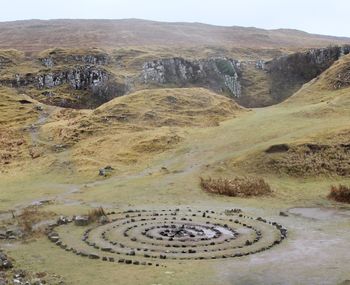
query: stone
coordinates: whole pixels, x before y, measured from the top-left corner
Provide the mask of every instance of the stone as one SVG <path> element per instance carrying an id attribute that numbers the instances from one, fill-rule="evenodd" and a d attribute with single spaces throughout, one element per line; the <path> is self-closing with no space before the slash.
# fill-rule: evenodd
<path id="1" fill-rule="evenodd" d="M 288 214 L 285 212 L 281 211 L 279 214 L 279 215 L 284 217 L 288 217 Z"/>
<path id="2" fill-rule="evenodd" d="M 277 145 L 272 145 L 267 149 L 264 151 L 269 154 L 274 153 L 280 153 L 287 152 L 290 148 L 288 144 L 275 144 Z"/>
<path id="3" fill-rule="evenodd" d="M 9 269 L 13 267 L 13 265 L 11 261 L 5 254 L 1 253 L 0 254 L 0 269 Z"/>
<path id="4" fill-rule="evenodd" d="M 90 254 L 87 256 L 91 259 L 98 259 L 101 257 L 95 254 Z"/>
<path id="5" fill-rule="evenodd" d="M 104 216 L 99 217 L 98 221 L 100 225 L 101 224 L 103 225 L 109 223 L 110 222 L 107 216 L 103 215 Z"/>
<path id="6" fill-rule="evenodd" d="M 69 218 L 64 216 L 60 216 L 57 221 L 57 223 L 56 221 L 57 225 L 62 225 L 67 224 L 71 221 L 70 220 Z"/>
<path id="7" fill-rule="evenodd" d="M 106 177 L 110 175 L 114 169 L 115 168 L 113 168 L 110 166 L 106 166 L 106 167 L 99 169 L 99 176 L 103 176 Z"/>
<path id="8" fill-rule="evenodd" d="M 76 216 L 74 220 L 74 224 L 77 226 L 87 226 L 90 222 L 90 220 L 88 216 Z"/>

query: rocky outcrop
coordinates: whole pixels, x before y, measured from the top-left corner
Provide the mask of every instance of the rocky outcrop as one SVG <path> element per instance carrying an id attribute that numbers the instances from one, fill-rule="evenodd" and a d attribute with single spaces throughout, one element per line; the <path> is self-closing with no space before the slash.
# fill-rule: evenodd
<path id="1" fill-rule="evenodd" d="M 260 107 L 267 106 L 281 102 L 293 94 L 305 83 L 318 76 L 342 56 L 350 53 L 350 46 L 315 49 L 282 56 L 269 61 L 260 60 L 248 61 L 241 61 L 225 57 L 216 57 L 192 60 L 179 57 L 163 58 L 142 63 L 139 59 L 133 61 L 129 58 L 138 57 L 139 53 L 128 53 L 121 55 L 117 53 L 111 54 L 99 49 L 76 50 L 58 49 L 45 51 L 35 58 L 36 64 L 38 60 L 47 68 L 34 73 L 11 75 L 11 72 L 4 72 L 0 76 L 0 84 L 15 87 L 43 102 L 64 107 L 83 108 L 94 108 L 118 96 L 124 95 L 134 90 L 158 87 L 204 87 L 234 98 L 241 105 L 247 107 Z M 21 56 L 13 57 L 0 54 L 0 69 L 4 69 L 9 65 L 14 65 L 11 61 L 14 57 L 17 62 Z M 334 83 L 335 88 L 340 88 L 345 84 L 341 83 Z M 37 66 L 31 69 L 36 70 Z"/>
<path id="2" fill-rule="evenodd" d="M 207 87 L 216 91 L 225 92 L 237 97 L 241 96 L 240 73 L 240 62 L 232 59 L 222 58 L 213 58 L 202 60 L 189 61 L 182 58 L 170 58 L 146 62 L 143 66 L 141 77 L 142 84 L 170 85 L 183 86 L 198 86 Z"/>
<path id="3" fill-rule="evenodd" d="M 0 56 L 0 69 L 1 69 L 5 68 L 9 66 L 13 63 L 12 60 L 6 57 L 2 56 Z"/>
<path id="4" fill-rule="evenodd" d="M 85 89 L 94 87 L 102 85 L 109 80 L 109 74 L 105 70 L 91 66 L 78 66 L 74 68 L 67 70 L 52 70 L 42 71 L 37 74 L 28 73 L 24 75 L 17 74 L 11 84 L 16 87 L 21 87 L 29 85 L 34 85 L 37 89 L 49 88 L 53 88 L 67 83 L 73 88 L 77 90 Z"/>
<path id="5" fill-rule="evenodd" d="M 265 63 L 264 68 L 271 80 L 270 93 L 276 103 L 280 102 L 292 95 L 305 83 L 311 80 L 319 75 L 333 64 L 337 60 L 342 56 L 350 53 L 350 46 L 336 47 L 332 47 L 317 49 L 312 49 L 305 52 L 296 53 L 280 57 Z"/>
<path id="6" fill-rule="evenodd" d="M 301 52 L 283 56 L 267 62 L 263 60 L 249 61 L 240 61 L 223 57 L 224 58 L 212 58 L 192 61 L 181 58 L 169 58 L 156 60 L 147 62 L 143 65 L 141 77 L 142 84 L 147 85 L 174 86 L 178 87 L 193 86 L 205 87 L 221 93 L 228 94 L 236 99 L 236 101 L 246 107 L 257 107 L 266 106 L 279 103 L 293 94 L 305 83 L 316 77 L 331 66 L 337 60 L 350 52 L 350 46 L 345 46 L 341 47 L 332 47 L 317 49 L 312 49 L 305 52 Z"/>
<path id="7" fill-rule="evenodd" d="M 69 64 L 74 63 L 80 63 L 92 65 L 108 65 L 110 62 L 110 58 L 108 55 L 102 54 L 100 55 L 69 55 L 59 60 L 54 57 L 51 57 L 53 56 L 41 58 L 39 59 L 43 65 L 49 68 L 53 67 L 57 64 L 58 60 L 61 63 Z"/>
<path id="8" fill-rule="evenodd" d="M 113 77 L 104 69 L 99 67 L 87 65 L 88 66 L 78 66 L 65 70 L 49 70 L 41 71 L 37 74 L 33 74 L 29 73 L 24 75 L 17 74 L 11 82 L 11 86 L 19 88 L 28 87 L 32 86 L 39 90 L 44 90 L 40 93 L 47 97 L 54 97 L 55 93 L 54 90 L 61 85 L 68 85 L 73 90 L 87 91 L 91 96 L 92 102 L 88 105 L 82 102 L 78 102 L 76 106 L 70 104 L 65 101 L 57 104 L 63 107 L 75 107 L 80 108 L 95 107 L 114 98 L 125 94 L 127 90 L 126 85 L 116 82 Z"/>

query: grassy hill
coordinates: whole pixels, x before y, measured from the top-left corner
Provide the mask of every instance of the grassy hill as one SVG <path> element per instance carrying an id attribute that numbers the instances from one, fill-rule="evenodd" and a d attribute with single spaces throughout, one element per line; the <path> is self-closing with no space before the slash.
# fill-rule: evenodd
<path id="1" fill-rule="evenodd" d="M 290 30 L 264 31 L 255 29 L 214 27 L 200 24 L 166 24 L 134 20 L 118 21 L 61 21 L 34 21 L 0 24 L 0 38 L 5 35 L 2 42 L 25 51 L 9 50 L 0 52 L 0 195 L 0 230 L 18 226 L 21 216 L 34 212 L 36 222 L 28 225 L 30 236 L 26 239 L 0 240 L 1 249 L 15 259 L 15 266 L 42 276 L 53 275 L 64 278 L 64 284 L 171 284 L 232 285 L 233 279 L 236 284 L 280 284 L 287 280 L 292 284 L 345 284 L 349 278 L 349 205 L 331 200 L 327 198 L 332 185 L 350 185 L 349 128 L 350 110 L 349 55 L 332 57 L 315 74 L 313 63 L 328 57 L 327 49 L 314 50 L 277 59 L 275 74 L 282 70 L 275 85 L 265 78 L 270 74 L 254 62 L 246 62 L 244 82 L 253 99 L 259 96 L 266 106 L 270 103 L 269 86 L 284 86 L 283 76 L 298 91 L 283 102 L 272 106 L 249 109 L 239 106 L 234 100 L 199 86 L 146 86 L 138 85 L 130 94 L 89 105 L 89 109 L 60 107 L 55 100 L 74 100 L 78 102 L 94 93 L 87 89 L 77 90 L 76 84 L 88 81 L 92 87 L 100 79 L 129 80 L 131 75 L 139 78 L 141 64 L 146 61 L 180 55 L 197 61 L 204 56 L 244 54 L 246 60 L 270 59 L 282 53 L 281 46 L 291 49 L 346 40 L 312 35 Z M 281 244 L 252 256 L 204 260 L 160 260 L 161 266 L 128 265 L 76 256 L 52 244 L 41 231 L 35 231 L 34 226 L 44 226 L 60 216 L 80 215 L 102 206 L 107 211 L 142 209 L 167 209 L 193 209 L 192 215 L 202 216 L 195 212 L 197 207 L 209 210 L 206 219 L 215 211 L 225 216 L 227 210 L 241 208 L 244 215 L 267 218 L 286 227 L 289 235 Z M 229 181 L 242 176 L 254 179 L 263 179 L 271 189 L 271 195 L 247 198 L 216 195 L 203 191 L 200 186 L 201 177 Z M 78 47 L 100 41 L 105 45 L 130 44 L 160 43 L 171 38 L 192 44 L 209 43 L 214 39 L 229 43 L 240 43 L 240 48 L 212 47 L 171 49 L 171 47 L 121 47 L 106 50 L 98 48 L 40 50 L 51 45 L 72 45 L 76 36 Z M 87 228 L 71 225 L 63 234 L 74 243 Z M 141 24 L 147 28 L 160 29 L 164 38 L 134 30 Z M 288 75 L 299 69 L 312 75 L 290 81 Z M 78 83 L 73 75 L 81 74 L 81 67 L 87 71 Z M 47 75 L 47 88 L 40 86 L 43 73 Z M 243 45 L 255 45 L 268 49 L 245 49 Z M 110 170 L 106 176 L 99 175 L 101 168 Z M 83 34 L 94 27 L 90 35 Z M 192 32 L 198 36 L 189 39 Z"/>
<path id="2" fill-rule="evenodd" d="M 334 183 L 349 184 L 349 177 L 330 172 L 321 174 L 309 170 L 308 175 L 291 175 L 283 170 L 289 167 L 306 170 L 309 162 L 316 162 L 333 157 L 344 158 L 337 148 L 340 143 L 349 144 L 349 88 L 335 89 L 327 82 L 336 79 L 340 70 L 345 72 L 348 58 L 343 58 L 317 79 L 304 86 L 298 93 L 282 104 L 248 111 L 240 108 L 230 100 L 203 89 L 171 89 L 140 91 L 125 97 L 116 98 L 94 110 L 81 110 L 65 109 L 36 102 L 23 104 L 19 101 L 20 97 L 9 89 L 2 89 L 1 93 L 3 104 L 0 114 L 2 122 L 9 120 L 9 125 L 2 125 L 1 135 L 20 130 L 25 142 L 20 146 L 19 157 L 13 157 L 8 164 L 1 164 L 0 176 L 2 190 L 0 208 L 5 212 L 19 205 L 30 205 L 33 201 L 50 200 L 38 209 L 59 215 L 70 215 L 87 212 L 91 207 L 102 206 L 109 209 L 160 207 L 185 207 L 193 205 L 215 209 L 239 207 L 256 216 L 266 216 L 287 225 L 289 234 L 286 242 L 272 250 L 252 258 L 244 257 L 232 261 L 174 262 L 166 265 L 171 275 L 169 284 L 213 284 L 221 277 L 220 284 L 232 284 L 232 276 L 222 277 L 221 270 L 234 272 L 234 278 L 244 285 L 247 274 L 252 278 L 267 279 L 277 275 L 278 282 L 287 276 L 295 279 L 295 272 L 299 273 L 296 279 L 310 280 L 310 266 L 315 270 L 319 270 L 319 264 L 313 265 L 312 260 L 319 258 L 319 251 L 303 253 L 294 244 L 307 242 L 311 233 L 336 243 L 334 247 L 319 242 L 322 253 L 322 264 L 326 264 L 325 275 L 334 276 L 334 285 L 348 277 L 348 266 L 331 267 L 335 259 L 349 261 L 346 249 L 349 245 L 347 225 L 349 221 L 340 219 L 318 220 L 292 215 L 281 217 L 278 213 L 294 207 L 311 207 L 348 209 L 348 206 L 327 199 L 330 187 Z M 157 268 L 111 264 L 78 257 L 53 246 L 43 235 L 24 243 L 19 242 L 6 249 L 22 268 L 38 272 L 46 271 L 58 274 L 68 280 L 68 284 L 115 284 L 121 277 L 123 284 L 140 284 L 164 281 L 164 271 Z M 205 192 L 199 186 L 199 177 L 232 177 L 245 175 L 263 177 L 273 190 L 273 195 L 250 199 L 212 195 Z M 309 149 L 309 159 L 297 159 L 305 155 L 306 144 L 328 145 L 330 152 L 318 154 L 314 159 Z M 286 153 L 265 154 L 267 149 L 276 144 L 288 144 L 291 150 Z M 109 177 L 98 177 L 98 169 L 109 165 L 115 168 Z M 240 274 L 242 268 L 248 267 L 264 274 L 247 273 Z M 265 161 L 268 154 L 270 160 L 278 163 L 274 169 Z M 15 136 L 7 143 L 7 148 L 18 144 Z M 307 260 L 307 271 L 304 262 L 294 262 L 302 257 Z M 216 123 L 211 122 L 209 114 L 215 114 Z M 39 155 L 29 155 L 33 146 Z M 31 262 L 39 254 L 40 262 Z M 35 110 L 37 105 L 43 107 L 42 111 Z M 286 260 L 284 253 L 294 257 Z M 21 128 L 33 124 L 34 128 Z M 142 273 L 142 280 L 135 277 Z M 338 237 L 334 241 L 334 229 Z M 269 271 L 272 263 L 274 272 Z M 97 267 L 100 274 L 95 275 Z M 75 236 L 78 232 L 69 232 Z M 257 258 L 258 262 L 251 264 Z"/>
<path id="3" fill-rule="evenodd" d="M 215 26 L 197 23 L 172 23 L 158 22 L 134 19 L 124 20 L 51 20 L 47 21 L 35 20 L 8 22 L 0 23 L 0 48 L 14 48 L 26 51 L 36 51 L 54 47 L 68 47 L 72 48 L 83 47 L 89 47 L 146 46 L 225 46 L 251 48 L 303 48 L 318 47 L 337 44 L 350 43 L 350 39 L 310 34 L 301 31 L 284 29 L 268 30 L 233 26 L 229 27 Z"/>

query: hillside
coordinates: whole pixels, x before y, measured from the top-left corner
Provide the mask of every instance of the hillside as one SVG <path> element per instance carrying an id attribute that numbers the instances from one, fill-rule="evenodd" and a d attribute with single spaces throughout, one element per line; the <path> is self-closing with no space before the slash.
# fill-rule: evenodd
<path id="1" fill-rule="evenodd" d="M 136 20 L 69 20 L 39 21 L 0 23 L 0 46 L 9 48 L 0 50 L 0 284 L 95 285 L 133 285 L 156 284 L 182 285 L 305 284 L 346 285 L 349 279 L 350 249 L 349 221 L 350 205 L 346 199 L 329 199 L 329 191 L 349 191 L 350 180 L 350 39 L 313 35 L 291 30 L 266 31 L 252 28 L 218 27 L 200 24 L 164 23 Z"/>
<path id="2" fill-rule="evenodd" d="M 254 28 L 217 26 L 195 23 L 167 23 L 133 19 L 126 20 L 55 20 L 45 21 L 37 20 L 6 22 L 0 23 L 0 48 L 4 49 L 13 48 L 25 51 L 36 51 L 56 47 L 67 47 L 71 48 L 96 46 L 101 47 L 134 46 L 223 46 L 251 48 L 288 48 L 292 49 L 301 48 L 321 47 L 330 45 L 350 43 L 350 39 L 327 36 L 309 34 L 301 31 L 284 29 L 274 30 L 266 30 Z"/>
<path id="3" fill-rule="evenodd" d="M 302 279 L 304 284 L 340 284 L 348 278 L 349 248 L 349 234 L 348 227 L 349 205 L 327 199 L 331 184 L 349 184 L 349 88 L 346 83 L 349 56 L 343 56 L 329 68 L 325 65 L 325 71 L 281 104 L 252 110 L 242 109 L 230 99 L 201 88 L 161 88 L 139 91 L 113 99 L 90 110 L 79 110 L 48 105 L 19 94 L 12 88 L 2 87 L 0 92 L 1 150 L 0 178 L 1 184 L 1 229 L 18 228 L 18 223 L 27 213 L 34 213 L 33 231 L 29 231 L 29 238 L 5 239 L 1 242 L 7 254 L 16 260 L 16 265 L 31 271 L 48 273 L 63 277 L 66 284 L 115 284 L 120 280 L 125 284 L 163 284 L 166 272 L 171 284 L 218 284 L 230 285 L 234 279 L 240 284 L 247 284 L 247 276 L 257 284 L 278 284 L 286 278 L 296 285 Z M 87 227 L 101 227 L 96 223 L 89 226 L 76 226 L 72 223 L 56 227 L 61 239 L 54 245 L 37 227 L 52 222 L 53 217 L 81 215 L 101 206 L 109 212 L 126 211 L 130 220 L 125 221 L 124 233 L 116 237 L 118 241 L 130 239 L 126 236 L 141 230 L 142 224 L 165 218 L 160 222 L 189 223 L 199 220 L 201 224 L 211 223 L 216 227 L 225 220 L 224 229 L 231 226 L 227 211 L 243 211 L 235 214 L 234 219 L 247 215 L 253 218 L 244 220 L 246 226 L 255 225 L 264 217 L 287 228 L 288 234 L 286 240 L 260 252 L 237 253 L 236 257 L 227 257 L 221 249 L 218 256 L 206 255 L 211 260 L 181 259 L 183 255 L 196 258 L 201 246 L 196 245 L 195 252 L 184 251 L 181 240 L 179 259 L 172 260 L 165 246 L 166 259 L 137 250 L 118 254 L 99 244 L 114 236 L 121 227 L 110 228 L 107 222 L 103 235 L 88 235 L 95 241 L 88 240 L 94 247 L 85 242 Z M 225 178 L 231 179 L 238 176 L 263 177 L 272 190 L 271 195 L 247 198 L 221 196 L 205 192 L 200 187 L 200 177 Z M 266 228 L 259 229 L 261 247 L 281 235 Z M 245 239 L 248 227 L 241 231 L 235 221 L 239 236 L 232 241 L 237 242 L 244 236 L 239 251 L 249 249 L 251 236 Z M 289 146 L 288 151 L 268 153 L 267 149 L 280 144 Z M 149 238 L 140 233 L 131 241 L 141 248 L 146 245 L 140 242 Z M 287 63 L 295 70 L 305 69 L 292 58 Z M 316 278 L 310 271 L 318 271 L 322 267 L 322 274 Z M 300 245 L 316 249 L 307 251 L 300 250 Z M 233 249 L 224 241 L 224 251 Z M 154 266 L 142 266 L 145 259 Z M 153 239 L 152 243 L 173 241 Z M 63 61 L 53 59 L 59 68 Z M 320 70 L 311 66 L 310 74 Z M 339 75 L 342 84 L 334 84 Z M 204 248 L 219 246 L 215 242 Z M 86 252 L 96 254 L 84 258 Z M 17 219 L 10 218 L 14 212 Z M 254 238 L 256 231 L 250 231 Z"/>
<path id="4" fill-rule="evenodd" d="M 284 53 L 275 51 L 253 50 L 246 50 L 243 54 L 238 50 L 207 48 L 199 48 L 195 50 L 190 48 L 183 48 L 175 49 L 150 47 L 105 49 L 97 48 L 76 49 L 58 48 L 40 51 L 29 56 L 20 51 L 14 50 L 1 50 L 0 55 L 0 84 L 16 89 L 20 93 L 24 93 L 41 102 L 46 104 L 68 108 L 93 109 L 117 97 L 130 94 L 138 90 L 161 88 L 184 88 L 199 87 L 208 89 L 231 98 L 244 107 L 262 107 L 271 105 L 281 102 L 298 90 L 301 86 L 319 75 L 328 68 L 337 60 L 350 52 L 350 45 L 313 49 L 292 53 Z"/>
<path id="5" fill-rule="evenodd" d="M 343 124 L 340 123 L 330 128 L 326 128 L 321 131 L 311 131 L 308 135 L 297 140 L 281 140 L 274 144 L 256 153 L 252 154 L 233 163 L 237 166 L 263 173 L 272 173 L 294 177 L 350 177 L 350 130 L 348 122 L 345 120 Z M 349 118 L 350 110 L 350 103 L 349 72 L 350 56 L 348 55 L 338 60 L 329 68 L 319 76 L 310 82 L 306 84 L 296 93 L 284 102 L 280 104 L 280 108 L 290 112 L 292 111 L 293 116 L 306 120 L 315 120 L 321 122 L 325 118 L 328 120 L 341 120 L 341 118 Z M 316 123 L 309 129 L 318 128 L 320 123 Z"/>

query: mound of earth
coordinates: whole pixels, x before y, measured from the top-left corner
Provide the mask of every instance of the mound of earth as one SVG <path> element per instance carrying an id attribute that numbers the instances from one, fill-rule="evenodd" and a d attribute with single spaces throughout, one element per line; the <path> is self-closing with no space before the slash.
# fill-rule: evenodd
<path id="1" fill-rule="evenodd" d="M 249 165 L 253 168 L 261 172 L 270 172 L 278 174 L 284 174 L 296 177 L 308 177 L 325 175 L 326 176 L 333 176 L 350 177 L 350 131 L 346 130 L 332 135 L 325 138 L 321 141 L 317 142 L 298 144 L 284 144 L 272 145 L 263 152 L 255 156 L 243 163 Z"/>
<path id="2" fill-rule="evenodd" d="M 350 56 L 348 55 L 346 56 L 345 56 L 339 60 L 329 69 L 323 74 L 323 78 L 325 79 L 326 86 L 331 90 L 335 90 L 345 88 L 350 86 Z"/>
<path id="3" fill-rule="evenodd" d="M 178 88 L 174 89 L 164 89 L 144 90 L 136 92 L 127 96 L 117 98 L 103 105 L 95 110 L 93 114 L 95 116 L 102 117 L 109 121 L 115 121 L 138 125 L 154 127 L 171 126 L 187 127 L 190 126 L 202 127 L 215 126 L 220 122 L 235 117 L 239 114 L 245 112 L 245 109 L 236 104 L 233 100 L 202 88 Z"/>
<path id="4" fill-rule="evenodd" d="M 61 145 L 71 148 L 72 161 L 76 167 L 80 169 L 92 167 L 96 169 L 102 165 L 132 165 L 150 158 L 154 155 L 171 149 L 183 141 L 185 128 L 208 127 L 216 126 L 222 121 L 236 117 L 248 111 L 230 99 L 201 88 L 181 88 L 177 89 L 163 89 L 139 91 L 129 95 L 116 98 L 94 110 L 76 110 L 60 109 L 54 114 L 51 122 L 43 126 L 43 133 L 46 137 L 50 137 L 55 145 Z M 107 151 L 113 148 L 113 152 Z"/>

